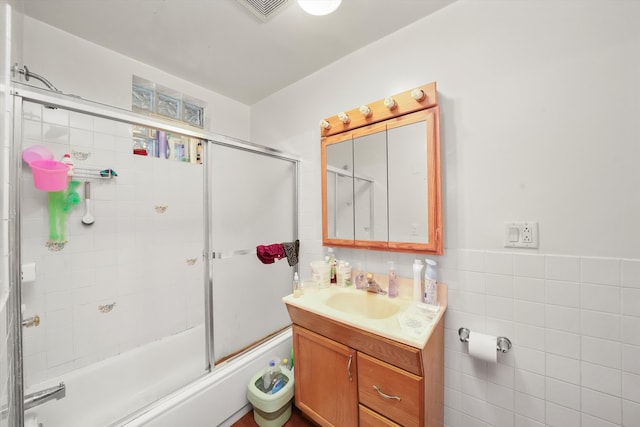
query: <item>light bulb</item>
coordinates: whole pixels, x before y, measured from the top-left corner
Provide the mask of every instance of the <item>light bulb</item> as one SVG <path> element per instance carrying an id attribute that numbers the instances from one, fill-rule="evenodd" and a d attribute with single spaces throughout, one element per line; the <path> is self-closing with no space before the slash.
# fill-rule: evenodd
<path id="1" fill-rule="evenodd" d="M 388 108 L 389 110 L 393 110 L 397 106 L 396 102 L 393 98 L 389 97 L 388 97 L 384 99 L 384 106 Z"/>
<path id="2" fill-rule="evenodd" d="M 321 120 L 320 123 L 320 127 L 324 129 L 330 129 L 331 125 L 327 120 Z"/>
<path id="3" fill-rule="evenodd" d="M 417 88 L 418 89 L 414 89 L 411 93 L 411 96 L 414 100 L 419 101 L 421 101 L 425 99 L 426 98 L 426 94 L 422 90 Z"/>
<path id="4" fill-rule="evenodd" d="M 349 117 L 345 112 L 342 112 L 338 114 L 338 118 L 342 123 L 346 124 L 350 122 L 350 118 Z"/>
<path id="5" fill-rule="evenodd" d="M 371 116 L 372 113 L 371 108 L 366 105 L 363 105 L 359 107 L 359 109 L 360 113 L 367 117 Z"/>
<path id="6" fill-rule="evenodd" d="M 327 15 L 335 11 L 340 5 L 342 0 L 298 0 L 299 5 L 306 13 L 317 16 Z"/>

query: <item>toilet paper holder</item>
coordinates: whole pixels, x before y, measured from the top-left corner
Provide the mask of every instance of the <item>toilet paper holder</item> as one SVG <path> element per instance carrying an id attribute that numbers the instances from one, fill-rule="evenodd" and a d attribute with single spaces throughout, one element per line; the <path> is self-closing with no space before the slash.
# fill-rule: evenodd
<path id="1" fill-rule="evenodd" d="M 512 345 L 511 341 L 507 337 L 499 336 L 496 340 L 496 351 L 503 353 L 507 353 L 511 349 Z M 470 331 L 468 328 L 462 327 L 458 330 L 459 337 L 461 342 L 468 343 L 470 335 Z"/>

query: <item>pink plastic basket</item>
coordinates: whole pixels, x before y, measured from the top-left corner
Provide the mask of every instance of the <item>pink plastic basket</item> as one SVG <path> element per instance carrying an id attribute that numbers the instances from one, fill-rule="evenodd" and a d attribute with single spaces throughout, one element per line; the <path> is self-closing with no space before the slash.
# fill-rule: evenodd
<path id="1" fill-rule="evenodd" d="M 38 160 L 54 160 L 54 155 L 52 151 L 46 147 L 41 145 L 33 145 L 22 151 L 22 157 L 25 162 L 30 165 L 33 161 Z"/>
<path id="2" fill-rule="evenodd" d="M 32 170 L 35 187 L 40 190 L 47 191 L 61 191 L 66 189 L 68 184 L 67 174 L 70 168 L 68 164 L 52 160 L 35 160 L 30 163 Z"/>

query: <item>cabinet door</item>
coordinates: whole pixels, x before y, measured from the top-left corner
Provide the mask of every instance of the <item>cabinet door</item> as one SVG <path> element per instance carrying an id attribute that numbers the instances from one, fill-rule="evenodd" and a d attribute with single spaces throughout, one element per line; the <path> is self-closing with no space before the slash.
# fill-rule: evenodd
<path id="1" fill-rule="evenodd" d="M 352 427 L 358 425 L 357 359 L 355 350 L 298 326 L 293 325 L 293 333 L 295 372 L 295 398 L 296 406 L 314 421 L 322 426 Z"/>

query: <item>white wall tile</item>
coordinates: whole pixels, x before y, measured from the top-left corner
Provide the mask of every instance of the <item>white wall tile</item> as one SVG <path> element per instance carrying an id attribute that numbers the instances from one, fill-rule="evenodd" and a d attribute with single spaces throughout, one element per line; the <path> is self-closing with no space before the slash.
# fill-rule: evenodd
<path id="1" fill-rule="evenodd" d="M 580 411 L 581 399 L 581 391 L 580 386 L 551 378 L 547 376 L 546 381 L 546 400 L 553 403 L 569 408 Z"/>
<path id="2" fill-rule="evenodd" d="M 535 278 L 545 278 L 545 259 L 544 255 L 514 254 L 514 275 L 517 276 Z"/>
<path id="3" fill-rule="evenodd" d="M 633 427 L 637 426 L 640 419 L 640 404 L 635 402 L 624 400 L 623 403 L 623 421 L 622 423 L 623 427 Z"/>
<path id="4" fill-rule="evenodd" d="M 552 305 L 547 304 L 545 308 L 546 317 L 545 319 L 547 328 L 561 330 L 574 333 L 580 333 L 581 329 L 581 318 L 579 309 L 572 308 Z"/>
<path id="5" fill-rule="evenodd" d="M 622 316 L 622 337 L 624 342 L 629 344 L 640 345 L 640 317 Z"/>
<path id="6" fill-rule="evenodd" d="M 515 410 L 516 414 L 541 422 L 545 422 L 545 401 L 536 397 L 518 392 L 515 392 Z"/>
<path id="7" fill-rule="evenodd" d="M 581 373 L 579 360 L 557 355 L 547 353 L 546 358 L 546 376 L 552 378 L 578 385 L 580 384 Z"/>
<path id="8" fill-rule="evenodd" d="M 514 321 L 514 300 L 509 298 L 505 298 L 492 296 L 488 295 L 486 298 L 486 312 L 488 316 L 499 319 L 510 321 Z"/>
<path id="9" fill-rule="evenodd" d="M 515 277 L 514 282 L 514 295 L 516 299 L 524 300 L 534 302 L 545 302 L 545 282 L 543 279 L 539 279 L 522 277 Z"/>
<path id="10" fill-rule="evenodd" d="M 488 408 L 484 400 L 478 399 L 472 396 L 463 393 L 462 398 L 462 410 L 464 414 L 475 420 L 473 421 L 465 421 L 464 425 L 482 425 L 486 424 Z M 477 424 L 478 420 L 482 422 L 481 424 Z"/>
<path id="11" fill-rule="evenodd" d="M 624 259 L 622 262 L 622 283 L 624 287 L 640 288 L 640 260 L 635 260 Z"/>
<path id="12" fill-rule="evenodd" d="M 583 257 L 581 260 L 581 282 L 586 283 L 609 285 L 620 285 L 621 281 L 621 263 L 620 259 L 606 258 L 595 258 Z"/>
<path id="13" fill-rule="evenodd" d="M 513 275 L 513 254 L 509 253 L 499 252 L 486 252 L 486 272 L 489 273 L 498 274 Z"/>
<path id="14" fill-rule="evenodd" d="M 546 402 L 546 425 L 550 427 L 581 427 L 580 412 L 572 409 L 555 404 L 551 402 Z"/>
<path id="15" fill-rule="evenodd" d="M 615 396 L 621 396 L 621 372 L 620 370 L 598 365 L 583 361 L 581 367 L 582 386 L 588 388 Z"/>
<path id="16" fill-rule="evenodd" d="M 457 251 L 457 268 L 461 270 L 473 271 L 478 272 L 485 272 L 485 260 L 486 256 L 484 251 L 468 250 L 462 250 Z"/>
<path id="17" fill-rule="evenodd" d="M 621 316 L 602 312 L 583 310 L 581 312 L 581 331 L 584 335 L 611 340 L 620 340 L 622 335 L 620 317 Z"/>
<path id="18" fill-rule="evenodd" d="M 633 374 L 625 372 L 622 372 L 621 376 L 622 378 L 622 398 L 628 400 L 635 402 L 640 404 L 640 375 Z"/>
<path id="19" fill-rule="evenodd" d="M 487 295 L 491 295 L 496 296 L 507 298 L 514 298 L 514 276 L 509 275 L 485 274 L 485 283 L 486 291 Z"/>
<path id="20" fill-rule="evenodd" d="M 458 273 L 458 285 L 459 289 L 466 291 L 480 293 L 485 293 L 485 276 L 483 273 L 471 271 L 462 271 L 461 269 Z"/>
<path id="21" fill-rule="evenodd" d="M 582 336 L 581 339 L 582 346 L 581 351 L 581 360 L 617 369 L 621 369 L 621 357 L 622 347 L 620 342 L 607 340 L 586 336 Z"/>
<path id="22" fill-rule="evenodd" d="M 579 359 L 581 354 L 581 348 L 580 335 L 551 329 L 546 329 L 546 352 L 576 359 Z"/>
<path id="23" fill-rule="evenodd" d="M 610 422 L 620 424 L 622 420 L 622 400 L 618 397 L 613 396 L 586 388 L 582 388 L 582 411 L 593 416 L 606 420 Z"/>
<path id="24" fill-rule="evenodd" d="M 522 347 L 515 346 L 509 351 L 514 353 L 513 354 L 515 358 L 515 367 L 519 370 L 529 371 L 537 374 L 544 375 L 545 373 L 545 353 L 541 351 Z M 518 379 L 518 375 L 516 375 L 516 380 Z"/>
<path id="25" fill-rule="evenodd" d="M 590 310 L 594 310 L 617 314 L 621 313 L 621 288 L 616 286 L 595 285 L 582 283 L 581 288 L 581 308 Z"/>
<path id="26" fill-rule="evenodd" d="M 580 282 L 580 258 L 576 257 L 552 255 L 547 255 L 545 260 L 546 270 L 546 279 L 560 281 Z"/>
<path id="27" fill-rule="evenodd" d="M 583 413 L 581 416 L 581 427 L 618 427 L 618 424 L 611 423 L 602 419 L 591 416 Z"/>
<path id="28" fill-rule="evenodd" d="M 518 345 L 525 347 L 543 351 L 545 350 L 545 329 L 541 327 L 520 323 L 515 323 L 515 333 L 513 341 L 518 343 Z"/>
<path id="29" fill-rule="evenodd" d="M 517 414 L 514 417 L 515 423 L 515 427 L 543 427 L 546 425 L 542 422 L 536 421 Z"/>
<path id="30" fill-rule="evenodd" d="M 545 325 L 545 308 L 544 304 L 519 300 L 515 300 L 515 318 L 516 322 L 529 324 L 530 325 L 544 327 Z"/>
<path id="31" fill-rule="evenodd" d="M 514 406 L 514 389 L 502 386 L 489 382 L 488 381 L 486 390 L 487 392 L 487 402 L 500 407 L 508 410 L 513 412 Z"/>
<path id="32" fill-rule="evenodd" d="M 483 378 L 479 378 L 474 376 L 468 375 L 462 375 L 462 390 L 464 394 L 478 398 L 476 399 L 486 400 L 487 394 L 487 381 Z"/>
<path id="33" fill-rule="evenodd" d="M 640 374 L 640 346 L 622 344 L 622 370 L 631 373 Z"/>
<path id="34" fill-rule="evenodd" d="M 622 314 L 630 316 L 635 316 L 640 317 L 640 288 L 637 289 L 633 288 L 622 288 Z"/>
<path id="35" fill-rule="evenodd" d="M 69 124 L 69 111 L 64 109 L 58 108 L 53 109 L 51 108 L 44 108 L 43 111 L 42 118 L 43 122 L 66 126 L 70 125 Z"/>
<path id="36" fill-rule="evenodd" d="M 500 363 L 494 364 L 488 364 L 487 369 L 487 380 L 495 384 L 501 385 L 513 389 L 515 384 L 515 370 L 512 366 L 508 366 Z"/>
<path id="37" fill-rule="evenodd" d="M 543 399 L 545 398 L 545 378 L 544 374 L 540 374 L 519 369 L 516 369 L 514 373 L 515 381 L 515 390 L 527 394 Z"/>
<path id="38" fill-rule="evenodd" d="M 570 307 L 580 307 L 580 284 L 573 282 L 566 282 L 550 280 L 545 280 L 545 297 L 548 304 L 560 305 Z"/>

